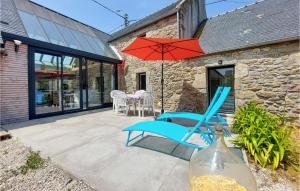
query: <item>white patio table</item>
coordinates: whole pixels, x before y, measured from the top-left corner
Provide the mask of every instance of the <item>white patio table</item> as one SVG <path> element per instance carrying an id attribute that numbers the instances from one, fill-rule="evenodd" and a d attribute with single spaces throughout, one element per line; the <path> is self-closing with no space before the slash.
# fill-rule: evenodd
<path id="1" fill-rule="evenodd" d="M 140 108 L 140 102 L 142 98 L 140 95 L 132 94 L 126 94 L 129 102 L 130 101 L 133 103 L 134 107 L 134 114 L 136 114 L 137 106 L 137 104 Z M 138 114 L 139 118 L 141 116 L 140 111 L 139 109 Z"/>

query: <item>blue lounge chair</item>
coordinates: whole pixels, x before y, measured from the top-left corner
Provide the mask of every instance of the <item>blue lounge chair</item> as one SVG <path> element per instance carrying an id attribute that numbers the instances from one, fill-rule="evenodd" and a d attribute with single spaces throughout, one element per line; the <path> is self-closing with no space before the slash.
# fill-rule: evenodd
<path id="1" fill-rule="evenodd" d="M 144 132 L 147 132 L 157 134 L 187 146 L 199 149 L 204 148 L 202 146 L 187 142 L 190 137 L 195 133 L 199 133 L 201 138 L 208 144 L 211 144 L 214 137 L 214 130 L 210 127 L 211 123 L 210 122 L 211 118 L 215 115 L 226 99 L 230 91 L 231 87 L 225 87 L 222 92 L 218 99 L 209 111 L 208 111 L 203 115 L 199 117 L 197 123 L 194 127 L 190 128 L 185 126 L 173 123 L 162 121 L 151 121 L 139 122 L 122 130 L 128 132 L 128 138 L 127 136 L 126 147 L 132 141 L 140 137 L 142 138 L 144 136 Z M 135 131 L 141 132 L 140 134 L 132 138 L 131 137 L 131 133 Z M 206 129 L 205 131 L 200 128 L 203 124 Z"/>
<path id="2" fill-rule="evenodd" d="M 204 114 L 200 114 L 191 112 L 166 112 L 157 117 L 156 120 L 163 121 L 168 121 L 168 119 L 175 118 L 180 118 L 194 120 L 198 121 L 203 115 Z M 207 108 L 206 112 L 209 112 L 222 93 L 223 90 L 231 87 L 224 87 L 219 86 L 216 91 L 214 96 L 210 103 L 209 107 Z M 224 126 L 228 126 L 227 122 L 222 116 L 217 113 L 216 114 L 212 119 L 216 123 L 218 123 Z M 224 135 L 226 136 L 230 136 L 230 133 L 228 129 L 224 128 Z"/>

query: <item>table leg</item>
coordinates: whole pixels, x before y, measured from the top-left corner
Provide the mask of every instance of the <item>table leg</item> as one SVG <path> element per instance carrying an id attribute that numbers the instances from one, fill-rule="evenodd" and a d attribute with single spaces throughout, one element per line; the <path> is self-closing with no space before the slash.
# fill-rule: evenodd
<path id="1" fill-rule="evenodd" d="M 136 115 L 136 109 L 137 111 L 136 103 L 137 102 L 133 101 L 134 107 L 134 115 Z"/>

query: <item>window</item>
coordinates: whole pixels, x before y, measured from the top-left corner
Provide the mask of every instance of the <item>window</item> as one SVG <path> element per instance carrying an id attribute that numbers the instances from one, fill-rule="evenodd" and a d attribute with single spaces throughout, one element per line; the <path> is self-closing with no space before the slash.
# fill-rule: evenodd
<path id="1" fill-rule="evenodd" d="M 48 42 L 48 40 L 36 16 L 33 15 L 22 11 L 19 11 L 19 14 L 26 29 L 27 33 L 29 37 L 37 40 L 46 41 Z"/>
<path id="2" fill-rule="evenodd" d="M 87 73 L 88 97 L 88 107 L 93 107 L 100 106 L 102 103 L 101 96 L 102 90 L 101 81 L 102 83 L 101 68 L 101 62 L 97 61 L 89 60 L 87 60 Z"/>
<path id="3" fill-rule="evenodd" d="M 138 37 L 146 37 L 146 33 L 141 33 L 143 34 L 138 35 Z"/>
<path id="4" fill-rule="evenodd" d="M 82 32 L 77 31 L 70 29 L 72 32 L 72 33 L 78 41 L 83 49 L 82 49 L 83 51 L 95 53 L 94 49 L 92 48 L 85 37 Z"/>
<path id="5" fill-rule="evenodd" d="M 62 104 L 61 95 L 61 73 L 62 75 L 61 68 L 61 57 L 53 55 L 47 54 L 35 53 L 34 59 L 35 61 L 35 106 L 36 114 L 53 113 L 62 111 L 61 102 Z"/>
<path id="6" fill-rule="evenodd" d="M 228 67 L 224 67 L 212 68 L 208 69 L 208 86 L 209 98 L 209 102 L 211 101 L 213 97 L 218 86 L 228 86 L 232 88 L 230 93 L 228 97 L 221 108 L 220 107 L 220 112 L 223 113 L 233 113 L 235 108 L 234 86 L 234 67 L 232 66 L 226 66 Z"/>
<path id="7" fill-rule="evenodd" d="M 63 63 L 63 71 L 62 75 L 63 81 L 63 104 L 64 110 L 80 109 L 80 106 L 80 63 L 79 58 L 69 56 L 65 56 L 64 55 L 62 65 Z"/>
<path id="8" fill-rule="evenodd" d="M 73 35 L 71 31 L 68 28 L 58 24 L 56 24 L 57 27 L 60 32 L 68 45 L 70 48 L 81 49 L 80 45 Z"/>
<path id="9" fill-rule="evenodd" d="M 139 73 L 137 77 L 138 79 L 138 90 L 146 90 L 146 73 L 145 72 L 143 73 Z"/>
<path id="10" fill-rule="evenodd" d="M 51 43 L 52 43 L 64 46 L 66 45 L 63 38 L 59 32 L 58 32 L 57 28 L 54 23 L 51 22 L 45 19 L 39 18 L 39 20 L 44 29 L 44 30 L 48 37 Z"/>

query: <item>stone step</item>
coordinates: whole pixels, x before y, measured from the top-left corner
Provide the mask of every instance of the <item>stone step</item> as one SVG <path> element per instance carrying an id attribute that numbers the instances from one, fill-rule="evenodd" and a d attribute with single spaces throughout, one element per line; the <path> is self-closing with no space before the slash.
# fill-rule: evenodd
<path id="1" fill-rule="evenodd" d="M 4 131 L 0 131 L 0 141 L 3 141 L 11 138 L 11 136 L 9 132 Z"/>

